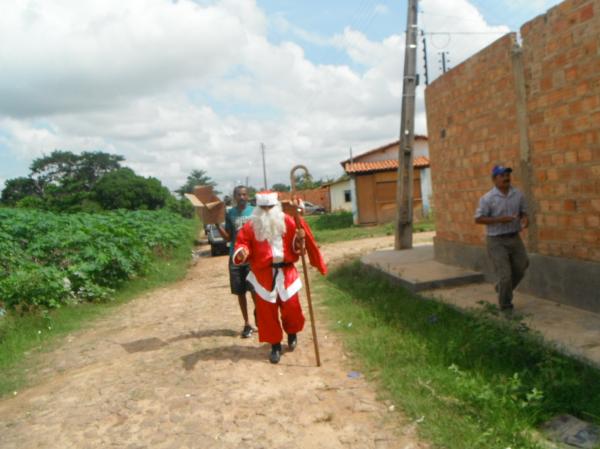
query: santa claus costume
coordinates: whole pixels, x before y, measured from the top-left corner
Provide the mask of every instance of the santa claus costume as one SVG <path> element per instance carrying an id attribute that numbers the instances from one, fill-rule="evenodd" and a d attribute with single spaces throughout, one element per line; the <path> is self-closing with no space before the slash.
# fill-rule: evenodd
<path id="1" fill-rule="evenodd" d="M 251 285 L 255 294 L 259 341 L 272 344 L 270 359 L 271 363 L 278 363 L 281 355 L 281 343 L 284 330 L 288 337 L 288 344 L 290 351 L 295 348 L 297 341 L 296 334 L 303 329 L 305 321 L 297 292 L 302 288 L 302 282 L 294 264 L 298 261 L 305 234 L 304 229 L 298 230 L 294 219 L 283 213 L 276 192 L 261 192 L 256 195 L 256 207 L 250 221 L 246 223 L 238 233 L 233 258 L 234 264 L 249 263 L 250 271 L 247 280 Z M 281 313 L 281 324 L 279 319 Z"/>

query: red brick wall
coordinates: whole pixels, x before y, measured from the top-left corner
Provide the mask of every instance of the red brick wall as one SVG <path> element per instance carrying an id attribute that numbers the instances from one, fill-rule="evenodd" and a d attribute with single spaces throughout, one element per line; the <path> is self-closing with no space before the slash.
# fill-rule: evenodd
<path id="1" fill-rule="evenodd" d="M 549 255 L 600 261 L 600 1 L 573 0 L 564 2 L 522 27 L 524 64 L 528 90 L 527 100 L 533 183 L 533 191 L 537 204 L 538 252 Z"/>
<path id="2" fill-rule="evenodd" d="M 517 86 L 511 54 L 514 36 L 505 36 L 438 79 L 427 88 L 426 97 L 433 187 L 438 239 L 469 244 L 483 245 L 484 228 L 473 223 L 473 215 L 479 197 L 492 186 L 489 173 L 494 163 L 500 162 L 517 168 L 513 178 L 517 186 L 528 186 L 531 193 L 528 198 L 535 213 L 531 237 L 537 252 L 544 255 L 600 261 L 600 0 L 567 0 L 522 27 L 522 57 L 526 99 L 525 136 L 528 140 L 529 156 L 524 158 L 519 145 L 520 131 L 517 115 Z M 530 174 L 518 170 L 523 166 L 530 167 Z M 441 136 L 444 129 L 447 137 Z"/>
<path id="3" fill-rule="evenodd" d="M 471 244 L 483 244 L 483 228 L 474 224 L 474 213 L 479 197 L 491 187 L 490 171 L 495 162 L 502 162 L 516 168 L 519 155 L 519 136 L 516 118 L 516 93 L 511 61 L 511 50 L 514 44 L 514 35 L 507 35 L 435 81 L 426 89 L 426 98 L 429 145 L 436 223 L 437 238 Z"/>
<path id="4" fill-rule="evenodd" d="M 315 189 L 307 190 L 300 190 L 297 192 L 298 196 L 302 199 L 310 202 L 316 205 L 321 206 L 328 212 L 330 212 L 330 193 L 328 187 L 324 187 Z M 291 195 L 290 192 L 279 192 L 279 199 L 282 200 L 289 199 Z"/>

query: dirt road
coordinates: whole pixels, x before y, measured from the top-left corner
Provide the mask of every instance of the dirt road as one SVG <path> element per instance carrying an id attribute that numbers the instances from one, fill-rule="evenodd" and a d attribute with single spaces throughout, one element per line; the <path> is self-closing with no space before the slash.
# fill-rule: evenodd
<path id="1" fill-rule="evenodd" d="M 316 297 L 322 368 L 315 368 L 309 324 L 300 337 L 296 352 L 284 354 L 279 365 L 271 365 L 267 359 L 269 347 L 258 343 L 257 338 L 240 339 L 241 319 L 235 298 L 228 292 L 227 257 L 211 258 L 206 254 L 191 268 L 183 281 L 145 295 L 119 308 L 83 331 L 70 335 L 58 349 L 43 355 L 32 386 L 0 402 L 0 449 L 66 448 L 266 448 L 394 448 L 411 449 L 427 447 L 415 438 L 415 428 L 387 403 L 377 402 L 374 388 L 361 377 L 352 378 L 347 375 L 352 368 L 338 339 L 328 330 Z M 392 238 L 386 237 L 328 245 L 325 249 L 326 257 L 332 261 L 377 247 L 390 247 Z"/>

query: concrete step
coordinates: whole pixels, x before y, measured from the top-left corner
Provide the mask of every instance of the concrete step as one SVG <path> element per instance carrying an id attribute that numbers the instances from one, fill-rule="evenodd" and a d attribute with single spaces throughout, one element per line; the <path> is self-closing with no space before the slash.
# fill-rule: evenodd
<path id="1" fill-rule="evenodd" d="M 392 281 L 414 292 L 477 283 L 484 281 L 484 274 L 459 267 L 439 263 L 434 260 L 433 245 L 423 245 L 406 250 L 379 250 L 361 257 L 361 262 L 364 266 L 387 275 Z"/>

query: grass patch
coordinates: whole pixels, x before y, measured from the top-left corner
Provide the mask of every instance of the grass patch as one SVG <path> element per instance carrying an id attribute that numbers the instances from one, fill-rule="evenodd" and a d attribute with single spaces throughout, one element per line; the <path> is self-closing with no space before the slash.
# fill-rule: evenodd
<path id="1" fill-rule="evenodd" d="M 337 212 L 335 213 L 320 215 L 314 215 L 305 217 L 314 233 L 316 239 L 320 244 L 374 237 L 394 235 L 394 223 L 389 223 L 370 226 L 354 226 L 351 212 Z M 425 220 L 413 225 L 414 232 L 426 232 L 435 230 L 435 223 L 430 220 Z"/>
<path id="2" fill-rule="evenodd" d="M 189 266 L 192 246 L 200 226 L 198 220 L 190 220 L 186 233 L 181 239 L 181 244 L 162 256 L 155 256 L 146 276 L 141 277 L 125 282 L 114 295 L 112 301 L 101 303 L 83 303 L 21 316 L 10 312 L 0 320 L 0 396 L 11 394 L 26 384 L 27 378 L 26 371 L 31 362 L 25 358 L 32 352 L 50 349 L 67 334 L 82 328 L 93 320 L 105 315 L 121 305 L 145 292 L 180 280 L 184 277 Z"/>
<path id="3" fill-rule="evenodd" d="M 532 428 L 558 413 L 569 413 L 589 421 L 600 423 L 600 371 L 557 352 L 517 319 L 511 320 L 494 318 L 492 308 L 465 314 L 439 302 L 424 299 L 390 284 L 381 276 L 366 272 L 356 263 L 339 268 L 324 280 L 317 281 L 315 286 L 324 298 L 330 314 L 348 346 L 367 375 L 378 380 L 386 395 L 414 419 L 420 418 L 421 435 L 438 446 L 450 449 L 504 449 L 508 448 L 531 449 L 540 447 L 531 436 Z"/>

